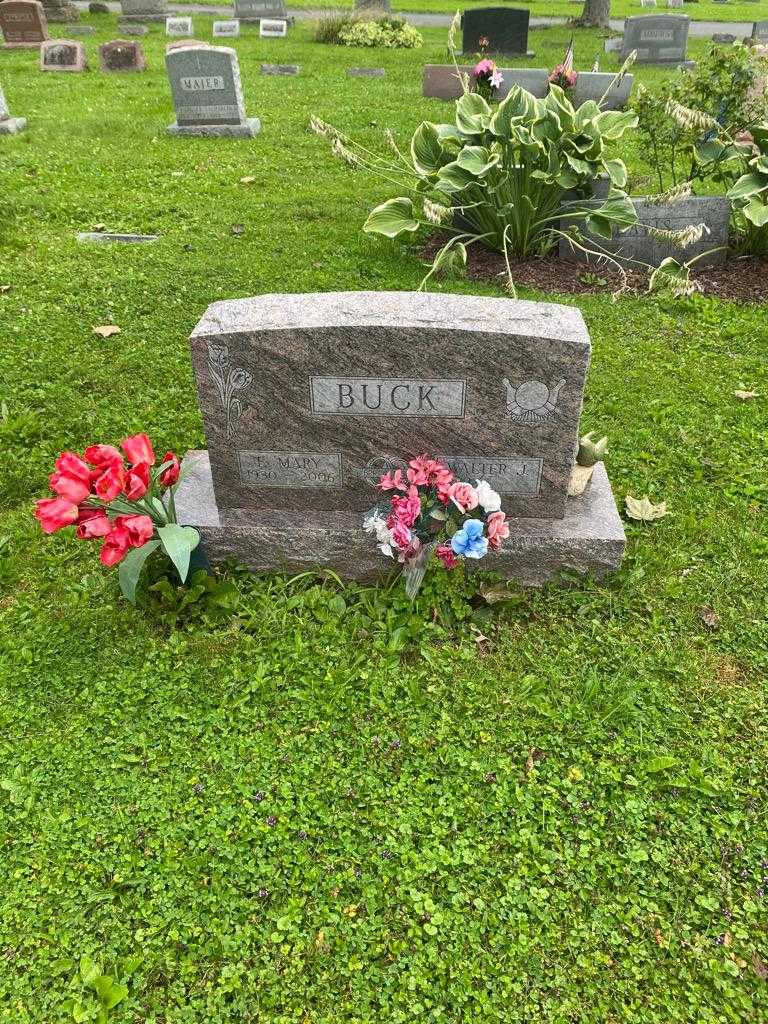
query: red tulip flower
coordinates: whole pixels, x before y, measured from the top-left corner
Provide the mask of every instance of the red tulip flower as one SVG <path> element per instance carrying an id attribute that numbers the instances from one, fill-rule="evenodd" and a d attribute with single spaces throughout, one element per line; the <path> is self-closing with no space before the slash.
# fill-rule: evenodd
<path id="1" fill-rule="evenodd" d="M 80 539 L 92 539 L 105 536 L 111 531 L 112 525 L 102 507 L 81 506 L 78 512 L 76 535 Z"/>
<path id="2" fill-rule="evenodd" d="M 164 487 L 168 487 L 172 486 L 178 482 L 180 475 L 180 461 L 174 452 L 168 450 L 163 457 L 161 464 L 171 462 L 171 465 L 161 473 L 159 478 L 161 483 Z"/>
<path id="3" fill-rule="evenodd" d="M 36 502 L 34 515 L 39 521 L 44 532 L 50 534 L 76 522 L 78 517 L 77 505 L 62 498 L 42 499 Z"/>
<path id="4" fill-rule="evenodd" d="M 114 526 L 105 538 L 100 553 L 100 560 L 104 566 L 111 567 L 121 562 L 130 547 L 128 530 L 123 526 L 118 527 Z"/>
<path id="5" fill-rule="evenodd" d="M 155 457 L 152 445 L 149 438 L 146 434 L 137 434 L 122 441 L 121 446 L 130 463 L 134 465 L 141 463 L 146 463 L 153 466 L 155 462 Z"/>
<path id="6" fill-rule="evenodd" d="M 116 530 L 126 530 L 129 547 L 139 547 L 153 538 L 154 530 L 154 525 L 150 517 L 146 515 L 122 515 L 116 517 L 114 525 Z"/>
<path id="7" fill-rule="evenodd" d="M 59 455 L 55 463 L 55 471 L 49 478 L 50 487 L 62 498 L 75 504 L 82 502 L 91 492 L 91 469 L 76 453 L 65 451 Z"/>
<path id="8" fill-rule="evenodd" d="M 131 467 L 125 477 L 124 490 L 125 496 L 132 501 L 137 501 L 144 497 L 149 487 L 150 481 L 150 467 L 148 463 L 139 463 Z"/>
<path id="9" fill-rule="evenodd" d="M 98 478 L 95 483 L 94 488 L 96 495 L 103 501 L 108 503 L 116 499 L 122 491 L 125 479 L 125 474 L 122 466 L 112 465 L 107 468 Z"/>
<path id="10" fill-rule="evenodd" d="M 123 464 L 123 456 L 117 448 L 111 445 L 96 444 L 86 448 L 84 454 L 85 459 L 94 466 L 102 470 L 106 468 L 118 466 L 122 468 Z"/>

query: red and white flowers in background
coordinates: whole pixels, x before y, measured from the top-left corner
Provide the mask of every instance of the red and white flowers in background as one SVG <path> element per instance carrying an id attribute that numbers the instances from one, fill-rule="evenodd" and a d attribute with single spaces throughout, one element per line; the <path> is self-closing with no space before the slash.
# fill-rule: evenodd
<path id="1" fill-rule="evenodd" d="M 381 553 L 402 563 L 408 595 L 413 598 L 419 590 L 433 552 L 447 570 L 453 569 L 462 558 L 477 560 L 491 551 L 498 551 L 510 532 L 499 494 L 485 480 L 477 480 L 475 486 L 457 479 L 453 471 L 439 461 L 423 456 L 411 460 L 405 472 L 399 469 L 381 476 L 378 488 L 390 495 L 387 506 L 374 508 L 363 521 L 365 532 L 374 534 Z"/>
<path id="2" fill-rule="evenodd" d="M 472 68 L 471 77 L 474 91 L 480 93 L 485 99 L 490 100 L 495 92 L 504 82 L 504 78 L 494 61 L 488 58 L 483 58 Z"/>
<path id="3" fill-rule="evenodd" d="M 137 582 L 147 557 L 160 547 L 173 562 L 183 583 L 187 577 L 191 553 L 200 541 L 195 528 L 178 525 L 174 498 L 181 474 L 180 460 L 169 450 L 158 465 L 152 445 L 146 434 L 138 434 L 121 441 L 120 449 L 108 444 L 92 444 L 80 455 L 70 451 L 61 452 L 48 482 L 56 497 L 37 500 L 34 513 L 44 532 L 49 534 L 70 526 L 75 527 L 76 538 L 83 540 L 101 540 L 100 557 L 102 564 L 109 567 L 118 564 L 121 590 L 129 601 L 134 602 Z"/>

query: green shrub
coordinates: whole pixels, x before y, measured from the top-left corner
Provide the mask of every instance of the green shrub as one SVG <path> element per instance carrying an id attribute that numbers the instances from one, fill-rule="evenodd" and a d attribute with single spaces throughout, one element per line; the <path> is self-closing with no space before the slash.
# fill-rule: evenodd
<path id="1" fill-rule="evenodd" d="M 401 18 L 389 16 L 376 11 L 343 14 L 329 14 L 319 21 L 315 31 L 315 40 L 323 43 L 349 46 L 395 48 L 419 48 L 424 43 L 421 34 Z"/>

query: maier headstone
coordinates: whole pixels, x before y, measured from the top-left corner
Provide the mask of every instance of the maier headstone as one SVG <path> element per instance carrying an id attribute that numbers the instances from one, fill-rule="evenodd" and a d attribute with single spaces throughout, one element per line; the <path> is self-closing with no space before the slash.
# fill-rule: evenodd
<path id="1" fill-rule="evenodd" d="M 46 19 L 42 4 L 35 0 L 4 0 L 0 4 L 0 27 L 5 41 L 4 48 L 38 48 L 40 44 L 49 38 Z"/>
<path id="2" fill-rule="evenodd" d="M 133 40 L 114 40 L 103 44 L 99 48 L 99 54 L 101 70 L 105 72 L 139 72 L 146 70 L 146 61 L 141 44 Z"/>
<path id="3" fill-rule="evenodd" d="M 66 72 L 81 72 L 87 69 L 86 53 L 83 43 L 77 40 L 55 39 L 46 41 L 40 45 L 40 67 L 43 71 Z"/>
<path id="4" fill-rule="evenodd" d="M 574 307 L 463 295 L 361 292 L 266 296 L 213 303 L 192 334 L 192 356 L 209 450 L 187 458 L 190 474 L 177 498 L 181 520 L 201 528 L 204 545 L 213 559 L 232 557 L 255 568 L 290 570 L 321 566 L 361 580 L 388 571 L 373 541 L 362 532 L 362 517 L 378 499 L 378 476 L 421 454 L 443 459 L 464 481 L 487 480 L 500 494 L 513 531 L 505 553 L 486 567 L 528 582 L 541 583 L 563 568 L 601 573 L 618 564 L 624 546 L 623 532 L 602 466 L 583 499 L 566 497 L 577 448 L 583 392 L 591 345 L 581 314 Z"/>
<path id="5" fill-rule="evenodd" d="M 688 33 L 691 19 L 686 15 L 648 15 L 628 17 L 625 21 L 621 59 L 625 60 L 632 51 L 637 51 L 637 62 L 655 64 L 686 63 Z"/>
<path id="6" fill-rule="evenodd" d="M 166 65 L 176 112 L 176 122 L 168 128 L 169 133 L 176 135 L 221 136 L 248 138 L 255 136 L 260 130 L 260 119 L 246 117 L 238 60 L 235 50 L 230 48 L 198 45 L 173 48 L 166 51 Z"/>
<path id="7" fill-rule="evenodd" d="M 533 56 L 532 52 L 528 51 L 529 10 L 506 7 L 485 7 L 467 10 L 462 14 L 463 46 L 463 54 L 485 53 L 512 56 Z"/>

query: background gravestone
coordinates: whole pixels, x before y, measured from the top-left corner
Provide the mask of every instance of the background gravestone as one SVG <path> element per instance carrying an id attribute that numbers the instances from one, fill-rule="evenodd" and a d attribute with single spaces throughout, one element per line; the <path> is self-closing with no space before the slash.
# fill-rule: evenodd
<path id="1" fill-rule="evenodd" d="M 259 35 L 263 38 L 284 38 L 287 34 L 288 22 L 284 19 L 272 19 L 262 18 L 259 22 Z"/>
<path id="2" fill-rule="evenodd" d="M 258 23 L 261 19 L 293 21 L 289 17 L 284 0 L 234 0 L 234 17 L 244 23 Z"/>
<path id="3" fill-rule="evenodd" d="M 347 577 L 366 578 L 390 569 L 361 527 L 362 517 L 380 497 L 375 487 L 380 474 L 421 453 L 441 457 L 464 480 L 486 479 L 501 493 L 503 507 L 513 518 L 506 553 L 485 567 L 539 583 L 563 567 L 603 572 L 620 561 L 624 537 L 604 470 L 599 466 L 586 500 L 565 497 L 577 447 L 583 391 L 591 345 L 581 314 L 573 307 L 462 295 L 363 292 L 265 296 L 212 304 L 191 336 L 192 356 L 209 449 L 186 460 L 191 473 L 176 499 L 181 521 L 201 527 L 203 541 L 213 559 L 229 555 L 255 568 L 327 566 Z"/>
<path id="4" fill-rule="evenodd" d="M 120 17 L 120 22 L 143 22 L 147 21 L 154 22 L 164 22 L 167 16 L 167 7 L 166 0 L 121 0 L 122 13 Z"/>
<path id="5" fill-rule="evenodd" d="M 688 15 L 649 15 L 628 17 L 625 21 L 621 59 L 625 60 L 633 50 L 637 50 L 637 63 L 686 63 L 687 42 L 690 22 Z"/>
<path id="6" fill-rule="evenodd" d="M 2 89 L 0 86 L 0 135 L 5 134 L 16 134 L 24 129 L 26 125 L 26 119 L 13 117 L 11 115 Z"/>
<path id="7" fill-rule="evenodd" d="M 665 257 L 671 256 L 680 262 L 708 252 L 698 262 L 698 266 L 725 262 L 729 237 L 730 201 L 723 196 L 694 197 L 669 204 L 655 205 L 642 198 L 632 198 L 640 222 L 624 232 L 614 231 L 611 241 L 590 234 L 578 226 L 588 246 L 601 247 L 632 269 L 632 260 L 657 267 Z M 651 238 L 645 226 L 670 231 L 677 231 L 700 223 L 706 224 L 710 231 L 701 240 L 681 250 L 662 240 Z M 561 239 L 559 245 L 560 258 L 580 262 L 589 261 L 589 257 L 579 249 L 573 248 L 566 239 Z M 565 231 L 573 225 L 566 217 L 560 221 L 561 230 Z"/>
<path id="8" fill-rule="evenodd" d="M 753 24 L 751 39 L 761 43 L 768 43 L 768 20 L 762 20 L 760 21 L 755 21 Z"/>
<path id="9" fill-rule="evenodd" d="M 225 38 L 237 38 L 240 34 L 240 24 L 238 20 L 221 20 L 213 22 L 212 34 L 214 38 L 220 37 Z"/>
<path id="10" fill-rule="evenodd" d="M 79 10 L 68 0 L 42 0 L 44 10 L 47 22 L 52 23 L 61 23 L 74 22 L 79 20 Z"/>
<path id="11" fill-rule="evenodd" d="M 36 48 L 44 41 L 48 39 L 47 23 L 42 4 L 34 0 L 4 0 L 0 5 L 0 27 L 5 41 L 4 48 Z"/>
<path id="12" fill-rule="evenodd" d="M 354 11 L 374 12 L 379 11 L 383 14 L 391 14 L 392 10 L 390 0 L 355 0 L 354 7 Z"/>
<path id="13" fill-rule="evenodd" d="M 260 129 L 259 119 L 246 117 L 237 53 L 231 48 L 207 46 L 183 46 L 166 51 L 166 65 L 175 107 L 177 120 L 168 130 L 170 134 L 244 137 L 253 137 Z"/>
<path id="14" fill-rule="evenodd" d="M 99 49 L 100 69 L 105 72 L 142 71 L 146 70 L 146 62 L 142 47 L 139 43 L 133 40 L 114 40 L 101 45 Z"/>
<path id="15" fill-rule="evenodd" d="M 87 68 L 86 56 L 83 43 L 77 40 L 56 39 L 44 41 L 40 48 L 40 67 L 43 71 L 66 72 L 81 72 Z"/>
<path id="16" fill-rule="evenodd" d="M 462 14 L 463 54 L 473 54 L 479 52 L 505 55 L 510 56 L 533 55 L 528 49 L 528 35 L 530 12 L 526 9 L 499 7 L 474 8 Z"/>
<path id="17" fill-rule="evenodd" d="M 187 16 L 185 17 L 167 16 L 165 20 L 165 26 L 166 36 L 177 36 L 175 37 L 185 36 L 190 37 L 193 32 L 192 18 Z"/>

